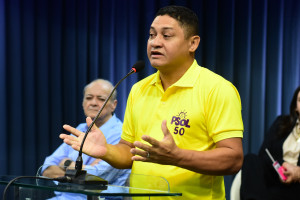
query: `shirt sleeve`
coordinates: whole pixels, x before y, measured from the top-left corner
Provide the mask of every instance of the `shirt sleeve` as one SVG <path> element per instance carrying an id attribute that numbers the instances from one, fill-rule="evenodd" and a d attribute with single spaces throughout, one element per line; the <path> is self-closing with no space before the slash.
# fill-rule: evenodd
<path id="1" fill-rule="evenodd" d="M 46 157 L 46 158 L 42 166 L 41 173 L 43 173 L 45 169 L 46 169 L 50 166 L 54 165 L 58 166 L 61 160 L 66 158 L 70 158 L 70 159 L 75 160 L 77 159 L 72 158 L 72 154 L 74 157 L 74 152 L 76 151 L 72 149 L 72 147 L 64 143 L 62 143 L 50 156 Z M 84 131 L 86 124 L 84 123 L 80 124 L 76 127 L 77 130 Z M 77 154 L 78 156 L 78 153 Z"/>
<path id="2" fill-rule="evenodd" d="M 133 143 L 135 140 L 133 133 L 134 133 L 134 129 L 132 121 L 132 114 L 131 116 L 132 110 L 131 112 L 133 102 L 132 101 L 133 95 L 135 88 L 136 85 L 134 85 L 131 90 L 128 97 L 127 102 L 124 118 L 123 129 L 121 137 L 122 139 L 131 143 Z"/>
<path id="3" fill-rule="evenodd" d="M 43 173 L 45 169 L 52 165 L 59 165 L 60 161 L 65 158 L 67 158 L 71 149 L 71 147 L 64 143 L 60 145 L 50 156 L 46 157 L 46 158 L 43 164 L 41 173 Z"/>
<path id="4" fill-rule="evenodd" d="M 106 162 L 102 160 L 98 162 L 100 163 L 94 166 L 88 165 L 85 166 L 85 171 L 86 169 L 87 173 L 100 177 L 108 181 L 110 185 L 112 183 L 113 183 L 117 185 L 122 185 L 121 181 L 123 176 L 126 177 L 129 175 L 130 171 L 129 169 L 125 169 L 121 170 L 122 169 L 117 169 L 113 167 Z M 116 181 L 121 183 L 116 183 Z M 118 180 L 119 179 L 121 180 Z"/>
<path id="5" fill-rule="evenodd" d="M 236 89 L 230 82 L 226 81 L 227 82 L 221 82 L 214 87 L 209 96 L 207 104 L 207 111 L 206 109 L 207 117 L 208 131 L 210 136 L 213 138 L 214 142 L 218 142 L 219 141 L 227 138 L 238 137 L 243 137 L 243 125 L 241 111 L 241 103 L 239 94 Z"/>
<path id="6" fill-rule="evenodd" d="M 130 170 L 128 169 L 117 169 L 113 167 L 105 161 L 101 160 L 97 165 L 91 166 L 91 164 L 95 159 L 90 157 L 87 162 L 85 166 L 85 170 L 87 170 L 87 173 L 97 176 L 101 177 L 109 182 L 109 184 L 120 185 L 124 185 L 125 181 L 126 181 L 128 176 L 129 176 Z M 120 137 L 122 130 L 122 124 L 116 118 L 114 119 L 113 119 L 108 123 L 99 129 L 103 129 L 102 130 L 106 138 L 107 143 L 110 144 L 116 144 L 120 141 Z"/>

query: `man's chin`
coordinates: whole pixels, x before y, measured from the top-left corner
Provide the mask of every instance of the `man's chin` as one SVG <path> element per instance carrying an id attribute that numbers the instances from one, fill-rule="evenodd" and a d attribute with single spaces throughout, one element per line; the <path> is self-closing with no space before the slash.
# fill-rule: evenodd
<path id="1" fill-rule="evenodd" d="M 90 117 L 93 121 L 97 115 L 98 114 L 94 114 L 92 115 L 88 115 L 86 116 Z"/>
<path id="2" fill-rule="evenodd" d="M 160 62 L 154 61 L 152 63 L 151 61 L 151 66 L 156 69 L 158 70 L 160 68 L 164 66 L 164 64 Z"/>
<path id="3" fill-rule="evenodd" d="M 92 115 L 94 116 L 90 116 L 93 121 L 95 119 L 97 115 Z M 103 116 L 101 115 L 100 115 L 97 120 L 101 120 Z"/>

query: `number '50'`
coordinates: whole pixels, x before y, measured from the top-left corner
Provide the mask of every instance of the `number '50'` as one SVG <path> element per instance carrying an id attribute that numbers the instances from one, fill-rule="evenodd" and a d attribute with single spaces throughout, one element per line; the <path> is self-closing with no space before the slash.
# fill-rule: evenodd
<path id="1" fill-rule="evenodd" d="M 183 135 L 185 131 L 185 129 L 184 128 L 180 128 L 179 130 L 179 127 L 175 127 L 174 132 L 174 134 L 178 134 L 179 132 L 179 135 Z"/>

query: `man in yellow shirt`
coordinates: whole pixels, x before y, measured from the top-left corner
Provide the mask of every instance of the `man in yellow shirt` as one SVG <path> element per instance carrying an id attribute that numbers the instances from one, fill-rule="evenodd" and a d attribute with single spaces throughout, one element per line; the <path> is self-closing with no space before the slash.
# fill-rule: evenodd
<path id="1" fill-rule="evenodd" d="M 163 197 L 163 199 L 206 199 L 221 200 L 225 199 L 225 193 L 223 175 L 235 174 L 241 167 L 243 159 L 242 140 L 243 125 L 241 114 L 241 104 L 239 94 L 233 85 L 218 75 L 198 65 L 194 57 L 200 41 L 198 34 L 198 19 L 195 13 L 185 7 L 177 6 L 168 6 L 159 10 L 150 28 L 150 33 L 147 48 L 148 57 L 152 66 L 158 70 L 155 74 L 149 76 L 134 85 L 128 98 L 124 121 L 121 141 L 116 145 L 107 144 L 104 137 L 95 126 L 86 139 L 83 151 L 87 154 L 104 160 L 117 168 L 132 168 L 132 173 L 161 176 L 167 179 L 173 192 L 182 192 L 183 197 Z M 78 151 L 84 134 L 65 124 L 64 129 L 79 137 L 76 138 L 63 134 L 60 137 Z M 87 123 L 91 124 L 91 119 L 87 117 Z"/>

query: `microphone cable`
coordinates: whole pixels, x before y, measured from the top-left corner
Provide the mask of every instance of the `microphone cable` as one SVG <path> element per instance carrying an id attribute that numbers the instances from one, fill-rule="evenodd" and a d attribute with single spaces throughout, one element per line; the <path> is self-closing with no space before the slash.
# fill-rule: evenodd
<path id="1" fill-rule="evenodd" d="M 73 180 L 70 177 L 66 176 L 55 178 L 49 178 L 41 176 L 20 176 L 16 177 L 10 181 L 8 183 L 4 190 L 2 198 L 2 200 L 6 200 L 6 194 L 10 185 L 14 183 L 16 180 L 24 178 L 29 178 L 38 179 L 49 180 L 63 182 L 70 182 Z"/>

